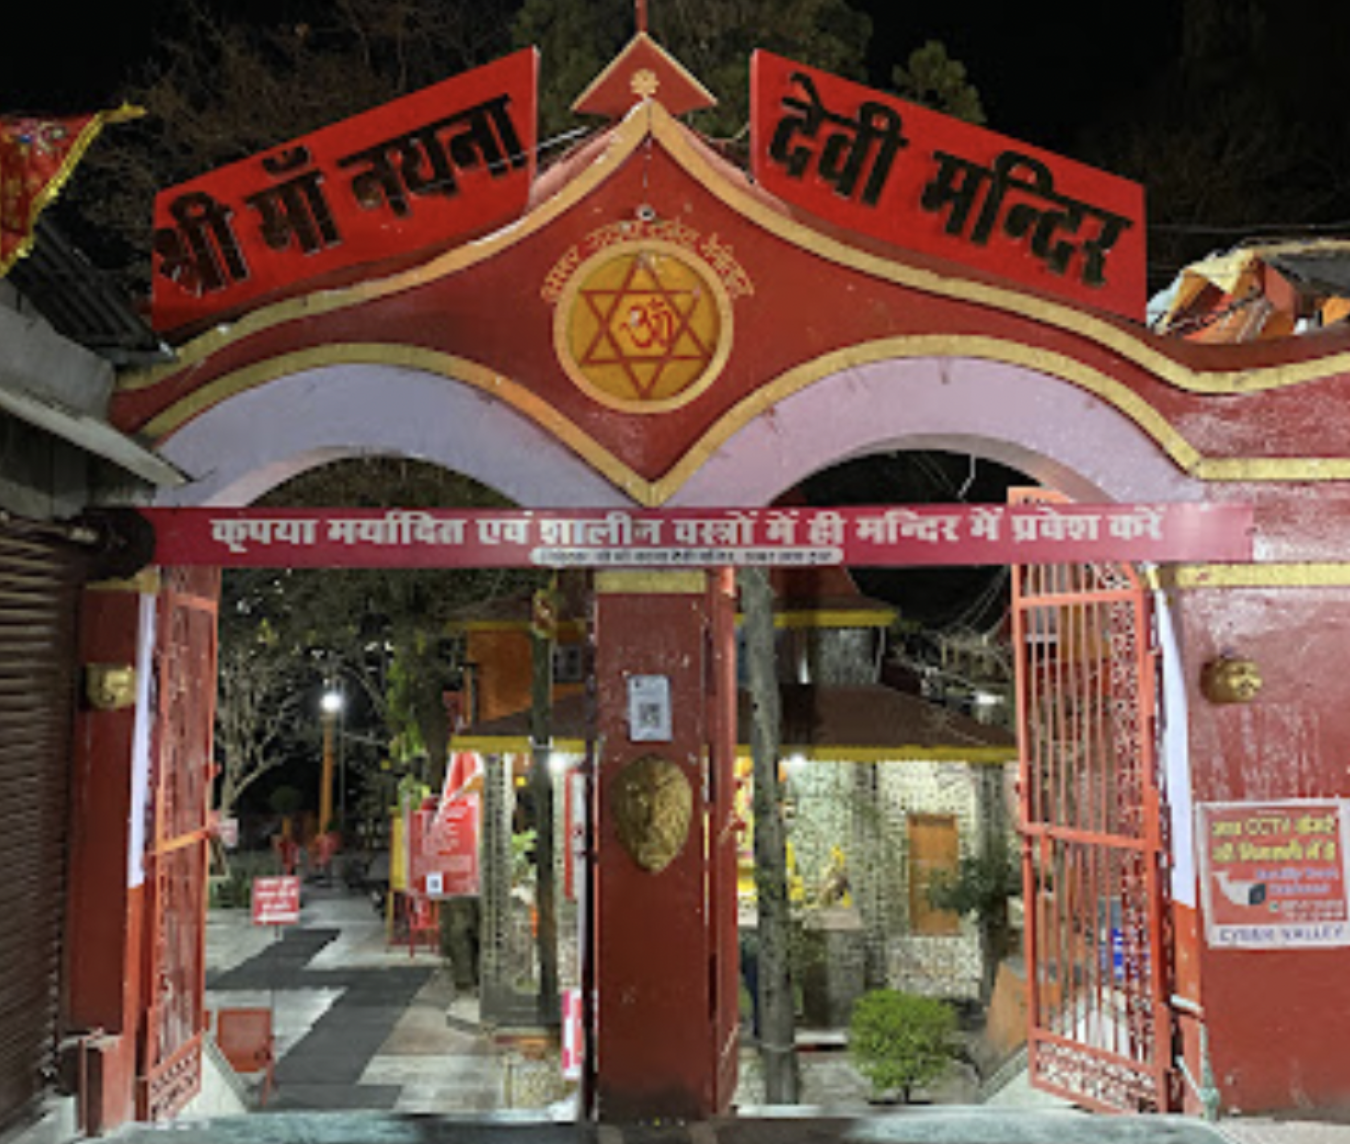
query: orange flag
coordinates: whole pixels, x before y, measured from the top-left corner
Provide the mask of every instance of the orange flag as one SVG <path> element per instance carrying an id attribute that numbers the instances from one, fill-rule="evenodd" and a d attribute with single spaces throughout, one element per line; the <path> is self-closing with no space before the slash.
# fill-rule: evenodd
<path id="1" fill-rule="evenodd" d="M 83 155 L 105 124 L 135 118 L 143 112 L 126 104 L 119 109 L 63 118 L 48 118 L 25 116 L 0 116 L 0 277 L 4 276 L 18 259 L 26 255 L 32 246 L 38 216 L 62 189 Z"/>

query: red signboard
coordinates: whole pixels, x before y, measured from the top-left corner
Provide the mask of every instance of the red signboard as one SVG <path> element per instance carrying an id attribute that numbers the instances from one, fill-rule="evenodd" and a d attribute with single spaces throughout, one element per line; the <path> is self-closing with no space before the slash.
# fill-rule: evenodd
<path id="1" fill-rule="evenodd" d="M 514 219 L 524 210 L 535 171 L 537 52 L 528 49 L 159 193 L 155 206 L 153 321 L 158 330 L 176 329 L 239 310 L 267 296 L 290 292 L 358 265 L 450 245 Z"/>
<path id="2" fill-rule="evenodd" d="M 408 833 L 410 887 L 414 894 L 433 900 L 479 894 L 480 776 L 466 762 L 474 757 L 461 752 L 455 758 L 447 775 L 445 788 L 439 802 L 428 800 L 410 816 Z"/>
<path id="3" fill-rule="evenodd" d="M 992 132 L 759 50 L 752 60 L 752 167 L 756 180 L 769 191 L 831 222 L 912 250 L 945 258 L 1134 319 L 1143 319 L 1146 296 L 1144 197 L 1142 186 Z"/>
<path id="4" fill-rule="evenodd" d="M 884 566 L 1064 563 L 1108 559 L 1126 561 L 1251 560 L 1252 509 L 1248 504 L 1173 504 L 1109 504 L 929 505 L 881 507 L 639 510 L 582 510 L 142 509 L 156 531 L 155 562 L 162 565 L 293 567 L 651 567 L 852 565 Z"/>
<path id="5" fill-rule="evenodd" d="M 291 925 L 299 923 L 300 911 L 300 880 L 298 876 L 271 876 L 254 878 L 252 890 L 252 922 L 256 925 Z"/>
<path id="6" fill-rule="evenodd" d="M 1350 945 L 1350 904 L 1347 889 L 1348 806 L 1344 801 L 1326 799 L 1263 803 L 1211 803 L 1198 806 L 1198 827 L 1203 900 L 1207 941 L 1213 946 L 1249 949 L 1310 948 Z"/>

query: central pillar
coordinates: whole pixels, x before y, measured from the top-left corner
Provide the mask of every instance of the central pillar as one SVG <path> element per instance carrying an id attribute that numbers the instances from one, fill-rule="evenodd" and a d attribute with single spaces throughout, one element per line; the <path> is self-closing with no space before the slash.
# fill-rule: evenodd
<path id="1" fill-rule="evenodd" d="M 595 802 L 593 957 L 596 998 L 594 1118 L 607 1122 L 704 1118 L 727 1110 L 734 1089 L 737 1022 L 734 831 L 730 814 L 735 740 L 734 577 L 730 571 L 606 572 L 596 574 L 595 662 L 600 746 Z"/>

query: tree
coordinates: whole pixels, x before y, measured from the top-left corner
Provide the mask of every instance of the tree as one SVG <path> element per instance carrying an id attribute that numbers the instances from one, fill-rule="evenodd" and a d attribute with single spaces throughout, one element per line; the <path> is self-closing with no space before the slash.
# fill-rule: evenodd
<path id="1" fill-rule="evenodd" d="M 352 734 L 352 715 L 347 720 L 347 768 L 359 781 L 387 756 L 434 786 L 441 781 L 450 730 L 443 692 L 459 682 L 458 648 L 441 637 L 447 618 L 475 602 L 518 592 L 540 578 L 529 571 L 481 570 L 363 570 L 231 569 L 223 580 L 220 633 L 219 747 L 223 771 L 222 807 L 233 805 L 246 787 L 289 757 L 315 757 L 318 713 L 312 706 L 321 687 L 340 680 L 380 735 Z M 485 507 L 504 504 L 503 498 L 466 477 L 426 464 L 391 458 L 361 458 L 310 471 L 272 490 L 259 503 L 268 507 L 346 505 L 357 507 Z"/>
<path id="2" fill-rule="evenodd" d="M 751 731 L 755 874 L 757 909 L 759 1019 L 766 1097 L 770 1103 L 797 1103 L 799 1087 L 795 1056 L 795 1003 L 790 975 L 791 925 L 787 885 L 786 836 L 778 771 L 780 740 L 781 701 L 775 667 L 773 593 L 766 568 L 743 568 L 738 574 L 752 719 Z"/>
<path id="3" fill-rule="evenodd" d="M 750 55 L 755 48 L 763 48 L 833 73 L 860 79 L 865 77 L 865 53 L 871 33 L 871 19 L 840 0 L 687 0 L 653 7 L 649 29 L 653 37 L 701 81 L 720 100 L 717 108 L 695 114 L 690 123 L 711 136 L 729 136 L 742 132 L 748 123 Z M 610 62 L 635 32 L 632 0 L 526 0 L 511 27 L 516 45 L 537 44 L 541 51 L 541 131 L 547 136 L 576 126 L 569 107 Z"/>
<path id="4" fill-rule="evenodd" d="M 243 792 L 284 760 L 282 746 L 298 705 L 298 693 L 294 686 L 296 671 L 289 657 L 279 650 L 268 623 L 244 624 L 224 616 L 218 661 L 218 682 L 215 741 L 221 766 L 218 808 L 221 817 L 231 817 Z"/>
<path id="5" fill-rule="evenodd" d="M 1183 0 L 1179 49 L 1169 69 L 1147 90 L 1130 92 L 1124 105 L 1084 134 L 1077 149 L 1084 159 L 1147 185 L 1150 217 L 1150 287 L 1163 288 L 1186 264 L 1249 239 L 1344 234 L 1350 188 L 1350 126 L 1335 110 L 1350 93 L 1350 83 L 1338 49 L 1350 27 L 1350 10 L 1326 4 L 1315 20 L 1292 19 L 1269 0 Z"/>
<path id="6" fill-rule="evenodd" d="M 451 616 L 477 603 L 527 590 L 543 580 L 542 574 L 526 570 L 486 569 L 403 569 L 394 574 L 378 569 L 344 569 L 320 573 L 296 571 L 272 576 L 279 597 L 271 606 L 274 624 L 284 625 L 294 655 L 321 663 L 325 674 L 340 674 L 365 694 L 374 710 L 384 719 L 396 757 L 406 762 L 425 757 L 427 770 L 418 777 L 436 787 L 441 779 L 450 729 L 442 695 L 459 681 L 458 648 L 440 636 Z M 271 490 L 259 503 L 267 507 L 343 505 L 368 508 L 502 507 L 509 503 L 494 491 L 460 474 L 425 463 L 396 458 L 363 457 L 315 469 Z"/>
<path id="7" fill-rule="evenodd" d="M 904 97 L 977 125 L 985 124 L 986 118 L 979 92 L 969 81 L 965 65 L 949 56 L 943 42 L 931 40 L 909 54 L 906 67 L 896 66 L 892 73 L 892 82 L 896 90 Z"/>
<path id="8" fill-rule="evenodd" d="M 493 6 L 470 0 L 336 0 L 331 4 L 309 6 L 310 20 L 280 19 L 268 25 L 233 6 L 194 0 L 176 11 L 177 22 L 156 41 L 142 75 L 131 77 L 123 95 L 149 113 L 118 133 L 116 145 L 92 149 L 71 191 L 81 213 L 104 232 L 118 236 L 113 249 L 95 251 L 128 268 L 128 279 L 142 287 L 149 281 L 151 203 L 159 190 L 374 107 L 506 53 L 510 42 Z"/>

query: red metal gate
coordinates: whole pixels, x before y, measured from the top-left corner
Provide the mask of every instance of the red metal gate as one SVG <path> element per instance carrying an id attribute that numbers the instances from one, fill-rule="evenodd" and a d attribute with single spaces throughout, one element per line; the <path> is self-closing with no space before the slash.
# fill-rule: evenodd
<path id="1" fill-rule="evenodd" d="M 1094 1109 L 1122 1111 L 1166 1110 L 1172 1105 L 1171 1020 L 1167 1003 L 1170 957 L 1164 941 L 1162 816 L 1155 739 L 1156 662 L 1148 595 L 1130 566 L 1104 564 L 1017 566 L 1013 578 L 1013 616 L 1017 666 L 1023 871 L 1029 1024 L 1029 1070 L 1033 1085 Z M 1043 490 L 1013 499 L 1050 500 Z"/>
<path id="2" fill-rule="evenodd" d="M 205 978 L 204 959 L 209 813 L 213 773 L 212 746 L 215 689 L 217 604 L 220 576 L 218 569 L 165 568 L 159 604 L 155 660 L 156 716 L 150 779 L 149 832 L 146 849 L 146 888 L 145 1025 L 140 1058 L 137 1116 L 144 1120 L 162 1120 L 180 1110 L 200 1088 Z"/>

